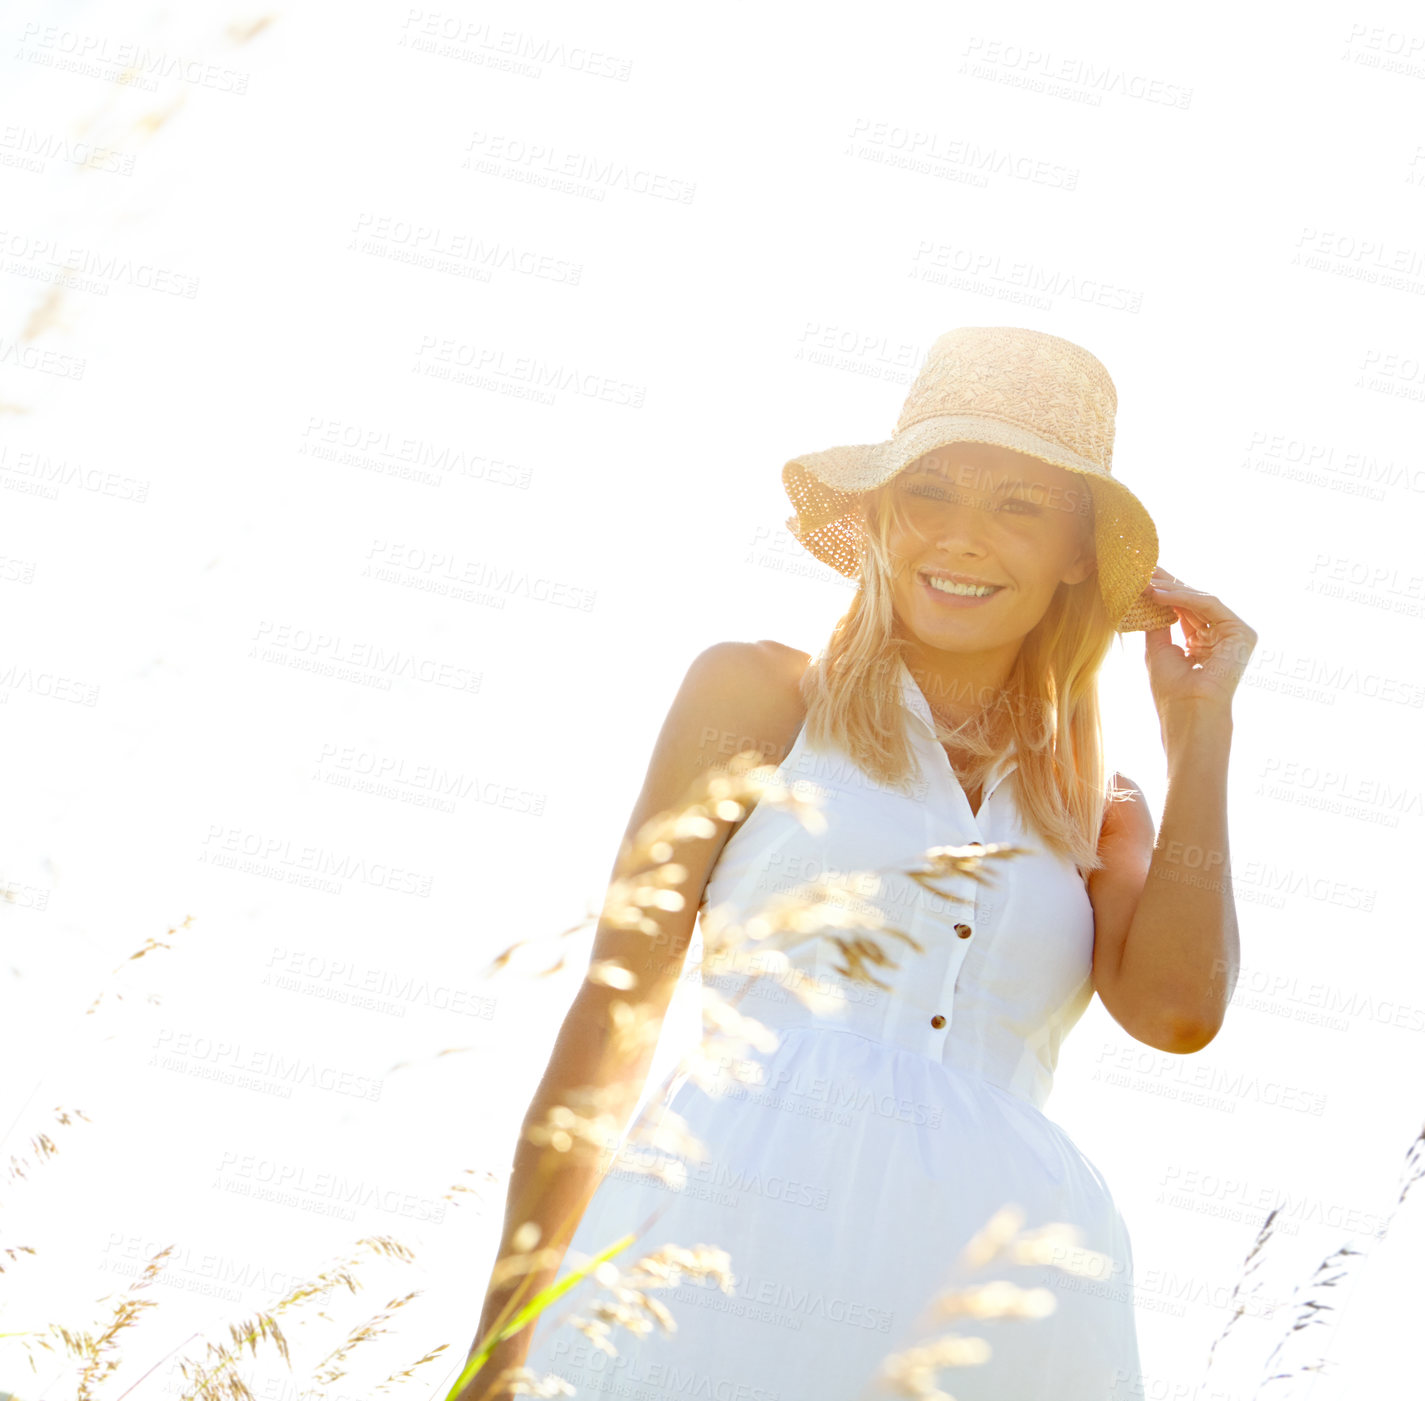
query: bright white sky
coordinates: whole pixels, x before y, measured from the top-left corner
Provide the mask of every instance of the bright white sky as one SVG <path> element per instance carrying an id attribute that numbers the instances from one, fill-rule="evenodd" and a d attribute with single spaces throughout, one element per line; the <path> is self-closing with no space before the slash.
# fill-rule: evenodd
<path id="1" fill-rule="evenodd" d="M 263 9 L 115 3 L 22 6 L 0 44 L 0 407 L 3 831 L 3 1155 L 19 1154 L 62 1105 L 93 1121 L 53 1132 L 59 1153 L 5 1193 L 0 1241 L 40 1252 L 5 1270 L 7 1327 L 84 1326 L 155 1247 L 176 1253 L 124 1355 L 136 1361 L 257 1307 L 374 1231 L 398 1236 L 417 1262 L 362 1269 L 364 1293 L 335 1307 L 345 1326 L 413 1287 L 425 1291 L 370 1354 L 393 1370 L 447 1339 L 451 1361 L 409 1392 L 437 1395 L 464 1355 L 495 1246 L 513 1137 L 589 948 L 581 937 L 561 978 L 481 982 L 485 961 L 512 940 L 566 929 L 597 902 L 662 716 L 691 658 L 716 640 L 774 638 L 814 652 L 851 596 L 787 536 L 779 469 L 797 451 L 886 438 L 928 344 L 954 325 L 1024 324 L 1079 340 L 1108 364 L 1121 396 L 1115 469 L 1157 516 L 1166 567 L 1249 619 L 1262 641 L 1236 702 L 1230 819 L 1244 957 L 1238 1007 L 1204 1053 L 1172 1059 L 1131 1041 L 1095 1002 L 1065 1049 L 1050 1110 L 1105 1173 L 1134 1233 L 1147 1397 L 1248 1397 L 1292 1323 L 1292 1289 L 1338 1246 L 1371 1247 L 1422 1119 L 1425 969 L 1409 887 L 1425 827 L 1421 727 L 1425 213 L 1425 22 L 1406 4 L 1267 13 L 1219 4 L 1153 32 L 1132 7 L 748 6 L 279 6 L 251 43 L 226 36 Z M 1319 1401 L 1380 1393 L 1420 1307 L 1418 1195 L 1336 1295 L 1338 1326 L 1309 1329 L 1271 1369 L 1330 1359 L 1334 1373 L 1267 1392 Z M 1165 768 L 1137 633 L 1103 678 L 1110 756 L 1162 810 Z M 381 765 L 440 769 L 468 793 L 442 812 L 341 783 Z M 1269 1203 L 1288 1217 L 1257 1273 L 1259 1299 L 1204 1366 Z M 285 882 L 307 847 L 390 871 L 385 886 L 349 877 L 330 892 Z M 69 1395 L 53 1372 L 32 1377 L 14 1340 L 0 1343 L 0 1384 L 28 1400 Z M 286 1099 L 209 1075 L 267 1066 L 278 1056 L 303 1068 Z M 527 356 L 577 381 L 545 402 L 511 393 Z M 264 875 L 230 869 L 211 853 L 257 845 L 278 854 Z M 148 90 L 117 83 L 130 44 L 159 65 Z M 399 475 L 407 440 L 446 460 L 425 479 Z M 108 977 L 136 948 L 192 916 L 171 947 Z M 689 1001 L 675 1009 L 660 1068 L 693 1027 Z M 363 1203 L 348 1219 L 321 1214 L 333 1182 Z M 376 649 L 414 663 L 382 690 Z M 84 265 L 84 278 L 49 306 L 58 267 Z M 467 254 L 477 241 L 517 255 L 492 269 Z M 1054 290 L 1024 303 L 1017 266 Z M 291 1395 L 280 1367 L 261 1366 L 270 1397 Z"/>

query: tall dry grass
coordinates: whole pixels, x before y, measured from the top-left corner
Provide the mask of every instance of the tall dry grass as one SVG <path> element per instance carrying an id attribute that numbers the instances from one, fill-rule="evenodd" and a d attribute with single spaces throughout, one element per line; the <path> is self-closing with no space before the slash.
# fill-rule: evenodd
<path id="1" fill-rule="evenodd" d="M 288 1331 L 295 1320 L 333 1322 L 324 1309 L 338 1291 L 359 1292 L 358 1269 L 377 1260 L 409 1264 L 413 1252 L 388 1236 L 368 1236 L 337 1260 L 246 1317 L 219 1321 L 159 1355 L 121 1391 L 112 1386 L 123 1344 L 140 1345 L 140 1325 L 157 1301 L 147 1296 L 174 1246 L 159 1250 L 97 1320 L 83 1327 L 50 1324 L 42 1330 L 0 1332 L 0 1344 L 22 1347 L 37 1378 L 40 1354 L 57 1367 L 42 1388 L 46 1401 L 127 1401 L 164 1366 L 177 1401 L 258 1401 L 244 1368 L 264 1352 L 295 1372 Z M 867 910 L 867 879 L 884 872 L 860 872 L 773 898 L 742 923 L 713 908 L 703 915 L 705 973 L 747 975 L 733 998 L 704 985 L 701 1038 L 670 1074 L 713 1089 L 728 1072 L 748 1083 L 760 1083 L 761 1064 L 749 1052 L 776 1049 L 776 1035 L 737 1008 L 758 978 L 771 976 L 819 1016 L 835 1011 L 846 996 L 819 988 L 789 962 L 789 953 L 810 941 L 825 941 L 836 950 L 843 979 L 889 988 L 874 970 L 898 970 L 893 948 L 922 946 Z M 613 1262 L 639 1235 L 632 1230 L 527 1299 L 518 1283 L 560 1263 L 566 1251 L 540 1247 L 540 1226 L 529 1221 L 515 1233 L 514 1248 L 495 1262 L 490 1286 L 516 1283 L 495 1324 L 471 1344 L 460 1373 L 440 1394 L 448 1401 L 511 1396 L 552 1397 L 576 1394 L 566 1379 L 517 1365 L 493 1374 L 486 1365 L 499 1344 L 516 1338 L 585 1279 L 597 1286 L 592 1303 L 555 1321 L 581 1333 L 608 1355 L 617 1355 L 616 1329 L 640 1338 L 655 1329 L 676 1333 L 676 1319 L 656 1294 L 690 1278 L 733 1292 L 735 1262 L 714 1243 L 666 1244 L 622 1267 Z M 1054 1312 L 1056 1296 L 1049 1288 L 1024 1289 L 1006 1280 L 967 1285 L 963 1276 L 991 1264 L 1052 1266 L 1066 1273 L 1101 1278 L 1105 1258 L 1081 1248 L 1078 1227 L 1061 1222 L 1025 1232 L 1020 1207 L 1007 1202 L 966 1247 L 918 1322 L 934 1337 L 885 1358 L 880 1376 L 886 1394 L 921 1401 L 953 1401 L 939 1374 L 988 1361 L 990 1344 L 971 1330 L 976 1320 L 1015 1319 L 1031 1323 Z M 683 805 L 646 823 L 621 862 L 597 919 L 656 935 L 649 910 L 676 908 L 680 845 L 712 834 L 714 819 L 737 821 L 759 802 L 783 809 L 814 831 L 825 825 L 817 803 L 782 784 L 777 771 L 749 752 L 704 775 Z M 661 1099 L 651 1097 L 625 1129 L 608 1110 L 609 1086 L 584 1085 L 528 1131 L 549 1171 L 566 1155 L 591 1154 L 605 1171 L 615 1159 L 676 1189 L 686 1181 L 687 1160 L 706 1161 L 707 1149 Z M 421 1292 L 409 1289 L 303 1362 L 296 1395 L 316 1401 L 345 1377 L 352 1353 L 376 1339 Z M 610 1003 L 612 1040 L 625 1056 L 656 1040 L 661 1019 L 647 1015 L 630 970 L 614 962 L 593 963 L 586 977 L 630 995 Z M 936 884 L 950 876 L 989 881 L 995 867 L 1019 854 L 1013 846 L 934 847 L 903 874 L 948 898 L 959 898 Z M 1327 1258 L 1306 1285 L 1288 1334 L 1266 1362 L 1269 1373 L 1285 1343 L 1326 1316 L 1352 1250 L 1346 1246 Z M 548 977 L 565 963 L 567 941 L 596 921 L 590 918 L 548 939 L 519 940 L 493 958 L 483 977 L 513 977 L 518 950 L 553 943 L 559 958 L 529 977 Z M 1253 1276 L 1261 1269 L 1276 1213 L 1270 1213 L 1248 1255 L 1234 1299 L 1240 1302 L 1205 1363 L 1244 1311 Z M 366 1390 L 373 1397 L 428 1376 L 450 1345 L 442 1343 Z M 11 1187 L 60 1150 L 55 1138 L 44 1130 L 32 1136 L 26 1159 L 12 1156 L 5 1171 Z M 0 1275 L 27 1267 L 35 1248 L 6 1239 L 7 1212 L 0 1222 Z M 1424 1129 L 1407 1154 L 1408 1173 L 1397 1207 L 1422 1172 Z M 89 1117 L 81 1110 L 56 1108 L 56 1124 L 71 1132 Z M 152 938 L 129 961 L 173 945 Z M 105 989 L 87 1011 L 92 1014 L 108 996 L 122 1002 L 122 993 Z M 168 941 L 192 922 L 167 931 Z"/>

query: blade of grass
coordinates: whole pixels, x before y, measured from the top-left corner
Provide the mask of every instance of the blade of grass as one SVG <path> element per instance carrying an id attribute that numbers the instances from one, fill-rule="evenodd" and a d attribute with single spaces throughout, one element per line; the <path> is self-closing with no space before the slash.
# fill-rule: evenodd
<path id="1" fill-rule="evenodd" d="M 445 1401 L 455 1401 L 466 1384 L 482 1367 L 498 1343 L 518 1332 L 528 1321 L 559 1298 L 601 1264 L 627 1248 L 637 1238 L 631 1232 L 537 1295 L 508 1323 L 493 1336 L 488 1338 L 473 1355 L 446 1396 Z"/>

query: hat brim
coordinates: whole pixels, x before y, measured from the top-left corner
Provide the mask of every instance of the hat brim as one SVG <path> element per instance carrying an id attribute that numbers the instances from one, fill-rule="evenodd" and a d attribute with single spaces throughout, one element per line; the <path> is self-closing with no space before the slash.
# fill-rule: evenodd
<path id="1" fill-rule="evenodd" d="M 879 444 L 840 446 L 802 455 L 784 464 L 782 482 L 796 513 L 785 524 L 811 553 L 851 579 L 858 576 L 862 536 L 859 511 L 863 494 L 884 484 L 924 454 L 956 442 L 976 442 L 1017 451 L 1087 478 L 1095 510 L 1095 546 L 1100 594 L 1118 633 L 1170 626 L 1176 619 L 1175 611 L 1155 602 L 1145 593 L 1158 557 L 1158 534 L 1149 512 L 1127 487 L 1089 460 L 1017 424 L 974 415 L 942 415 L 923 420 L 891 439 Z"/>

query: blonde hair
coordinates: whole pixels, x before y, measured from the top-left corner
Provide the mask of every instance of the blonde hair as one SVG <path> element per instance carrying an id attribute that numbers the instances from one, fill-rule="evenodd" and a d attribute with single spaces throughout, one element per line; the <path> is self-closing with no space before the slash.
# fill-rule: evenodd
<path id="1" fill-rule="evenodd" d="M 1097 849 L 1105 806 L 1128 790 L 1109 791 L 1103 755 L 1097 676 L 1116 632 L 1102 603 L 1095 571 L 1077 585 L 1061 584 L 1040 622 L 1027 634 L 1004 688 L 980 701 L 966 721 L 950 730 L 933 719 L 937 737 L 971 756 L 955 772 L 966 792 L 982 789 L 986 776 L 1014 740 L 1018 805 L 1027 827 L 1037 832 L 1047 848 L 1069 858 L 1085 875 L 1103 865 Z M 897 633 L 891 590 L 892 562 L 888 542 L 892 522 L 904 522 L 892 480 L 861 498 L 862 530 L 860 583 L 850 605 L 802 680 L 808 740 L 840 747 L 864 772 L 891 787 L 904 789 L 914 778 L 899 676 L 910 641 Z M 1092 502 L 1079 522 L 1092 548 Z"/>

